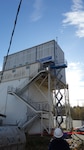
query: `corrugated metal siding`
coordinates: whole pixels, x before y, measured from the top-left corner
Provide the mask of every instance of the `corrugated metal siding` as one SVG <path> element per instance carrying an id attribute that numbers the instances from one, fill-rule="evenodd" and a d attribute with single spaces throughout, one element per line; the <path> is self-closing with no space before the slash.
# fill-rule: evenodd
<path id="1" fill-rule="evenodd" d="M 13 68 L 15 69 L 5 71 L 3 76 L 3 80 L 4 82 L 7 81 L 19 79 L 25 77 L 29 77 L 29 69 L 26 69 L 26 67 L 21 67 L 17 68 Z"/>
<path id="2" fill-rule="evenodd" d="M 6 70 L 21 66 L 22 66 L 36 62 L 36 47 L 33 47 L 35 48 L 25 50 L 11 55 L 9 55 L 7 61 L 5 69 Z M 4 57 L 4 63 L 6 58 L 7 57 Z"/>
<path id="3" fill-rule="evenodd" d="M 5 70 L 13 69 L 14 68 L 24 66 L 26 65 L 27 66 L 29 65 L 30 67 L 30 64 L 38 62 L 44 63 L 53 61 L 54 63 L 55 61 L 55 65 L 56 65 L 60 66 L 59 65 L 64 63 L 65 59 L 64 61 L 64 53 L 57 43 L 57 41 L 56 43 L 53 39 L 52 41 L 47 42 L 36 46 L 25 50 L 19 52 L 8 56 L 8 57 Z M 65 84 L 65 69 L 62 69 L 62 80 Z M 33 71 L 33 74 L 35 69 L 36 71 L 36 67 L 31 66 L 34 68 L 30 68 L 30 73 L 31 75 Z M 4 60 L 5 62 L 5 59 Z"/>
<path id="4" fill-rule="evenodd" d="M 52 42 L 48 42 L 44 44 L 37 46 L 37 60 L 41 60 L 42 62 L 46 61 L 45 62 L 50 60 L 50 57 L 54 62 L 54 41 L 50 41 Z"/>
<path id="5" fill-rule="evenodd" d="M 56 63 L 59 63 L 57 64 L 62 63 L 64 62 L 64 53 L 57 43 L 55 43 L 55 57 L 56 61 L 55 59 Z"/>
<path id="6" fill-rule="evenodd" d="M 38 45 L 37 46 L 24 50 L 19 52 L 8 56 L 8 57 L 5 69 L 6 70 L 21 66 L 25 66 L 23 65 L 34 63 L 38 61 L 44 62 L 52 60 L 54 61 L 54 43 L 55 41 L 54 40 L 40 45 Z M 7 57 L 4 57 L 4 63 L 6 58 Z"/>
<path id="7" fill-rule="evenodd" d="M 0 129 L 0 149 L 4 150 L 8 149 L 6 150 L 14 150 L 18 149 L 19 150 L 23 150 L 25 147 L 26 140 L 25 133 L 16 126 L 1 126 Z"/>
<path id="8" fill-rule="evenodd" d="M 37 74 L 40 67 L 40 64 L 39 63 L 35 63 L 31 65 L 30 64 L 29 75 L 31 77 L 32 77 L 36 75 Z"/>
<path id="9" fill-rule="evenodd" d="M 64 53 L 58 44 L 55 42 L 55 65 L 57 66 L 64 65 L 66 63 L 65 60 Z M 60 80 L 64 83 L 66 83 L 65 68 L 61 68 L 60 74 L 59 75 L 59 79 L 61 74 L 62 76 L 62 78 Z M 55 71 L 58 72 L 58 71 L 59 70 Z"/>
<path id="10" fill-rule="evenodd" d="M 37 74 L 39 69 L 40 69 L 41 65 L 40 67 L 40 63 L 32 63 L 34 64 L 23 66 L 24 67 L 21 66 L 17 68 L 13 68 L 12 70 L 8 70 L 4 72 L 3 76 L 3 80 L 4 82 L 7 81 L 19 79 L 24 78 L 28 78 L 33 76 Z"/>
<path id="11" fill-rule="evenodd" d="M 26 56 L 25 63 L 28 62 L 28 64 L 35 63 L 36 61 L 36 47 L 29 49 L 26 51 L 27 58 Z"/>

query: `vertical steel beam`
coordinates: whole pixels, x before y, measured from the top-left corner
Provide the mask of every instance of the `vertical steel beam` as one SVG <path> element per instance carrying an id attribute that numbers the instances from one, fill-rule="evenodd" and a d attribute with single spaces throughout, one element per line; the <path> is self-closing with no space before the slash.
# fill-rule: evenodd
<path id="1" fill-rule="evenodd" d="M 51 131 L 50 126 L 50 103 L 51 105 L 50 98 L 51 97 L 50 94 L 51 94 L 50 91 L 50 72 L 48 72 L 48 97 L 49 109 L 49 135 Z"/>

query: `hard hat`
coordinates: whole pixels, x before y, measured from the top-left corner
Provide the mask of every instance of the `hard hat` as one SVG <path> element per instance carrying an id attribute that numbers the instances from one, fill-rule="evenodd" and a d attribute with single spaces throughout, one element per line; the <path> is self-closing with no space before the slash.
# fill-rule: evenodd
<path id="1" fill-rule="evenodd" d="M 61 129 L 60 128 L 56 128 L 54 131 L 54 137 L 59 138 L 61 138 L 63 135 L 63 133 Z"/>

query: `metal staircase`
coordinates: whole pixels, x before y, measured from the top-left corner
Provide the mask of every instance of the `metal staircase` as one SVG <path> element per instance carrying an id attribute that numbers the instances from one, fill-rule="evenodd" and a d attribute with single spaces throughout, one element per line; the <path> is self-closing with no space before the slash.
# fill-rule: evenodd
<path id="1" fill-rule="evenodd" d="M 22 97 L 14 92 L 10 91 L 10 92 L 7 93 L 13 95 L 17 98 L 17 99 L 21 101 L 29 108 L 36 113 L 37 113 L 36 109 L 30 104 Z"/>
<path id="2" fill-rule="evenodd" d="M 35 105 L 33 105 L 33 102 L 31 104 L 30 101 L 27 100 L 13 91 L 8 91 L 8 94 L 14 95 L 18 100 L 22 101 L 27 107 L 30 108 L 32 111 L 34 111 L 35 113 L 42 113 L 43 112 L 43 113 L 46 113 L 48 111 L 48 109 L 47 110 L 45 108 L 48 108 L 48 103 L 47 102 L 43 103 L 44 106 L 42 106 L 42 104 L 38 102 L 38 104 L 41 104 L 41 105 L 39 105 L 40 107 L 38 107 L 39 108 L 39 110 L 36 109 Z M 47 107 L 45 107 L 46 105 Z M 35 104 L 35 103 L 34 103 Z"/>
<path id="3" fill-rule="evenodd" d="M 19 94 L 23 92 L 32 82 L 36 82 L 34 81 L 36 80 L 42 76 L 42 74 L 48 72 L 45 70 L 41 70 L 36 74 L 34 74 L 36 75 L 31 78 L 30 76 L 28 79 L 27 79 L 21 84 L 16 88 L 16 93 L 20 93 Z"/>
<path id="4" fill-rule="evenodd" d="M 37 120 L 38 119 L 40 119 L 40 114 L 37 114 L 35 115 L 30 119 L 23 124 L 21 128 L 26 132 L 28 132 L 28 131 L 30 128 L 33 122 Z"/>
<path id="5" fill-rule="evenodd" d="M 33 77 L 29 80 L 30 79 L 26 79 L 21 85 L 20 84 L 17 88 L 11 87 L 9 85 L 7 93 L 10 94 L 14 96 L 19 100 L 25 104 L 31 111 L 35 113 L 34 116 L 33 116 L 24 123 L 24 125 L 22 125 L 22 128 L 26 130 L 27 129 L 30 127 L 31 123 L 33 123 L 36 119 L 40 119 L 41 121 L 41 127 L 47 131 L 49 134 L 50 130 L 51 129 L 48 129 L 43 120 L 48 119 L 49 119 L 50 115 L 51 117 L 52 115 L 53 114 L 49 113 L 49 105 L 48 101 L 46 101 L 42 103 L 43 102 L 37 102 L 39 103 L 35 102 L 34 102 L 31 100 L 27 98 L 29 97 L 25 98 L 22 93 L 26 90 L 24 89 L 27 89 L 29 85 L 30 85 L 36 81 L 38 80 L 42 82 L 42 80 L 43 79 L 43 81 L 45 81 L 44 79 L 46 79 L 46 77 L 45 77 L 48 73 L 48 71 L 46 70 L 42 70 L 40 71 Z M 41 90 L 40 91 L 40 87 L 39 89 L 41 94 L 43 94 Z M 48 117 L 47 119 L 46 115 L 47 113 Z M 42 83 L 39 85 L 41 86 Z"/>

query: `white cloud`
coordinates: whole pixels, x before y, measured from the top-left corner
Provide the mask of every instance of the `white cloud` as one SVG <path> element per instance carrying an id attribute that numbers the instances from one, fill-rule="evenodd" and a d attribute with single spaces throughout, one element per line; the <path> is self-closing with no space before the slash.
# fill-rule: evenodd
<path id="1" fill-rule="evenodd" d="M 0 64 L 0 71 L 2 71 L 2 68 Z"/>
<path id="2" fill-rule="evenodd" d="M 43 0 L 35 0 L 33 7 L 34 9 L 32 13 L 31 18 L 32 21 L 36 21 L 40 19 L 42 16 L 42 7 L 43 3 L 42 5 Z"/>
<path id="3" fill-rule="evenodd" d="M 75 11 L 77 11 L 83 9 L 83 4 L 82 0 L 73 0 L 72 10 Z"/>
<path id="4" fill-rule="evenodd" d="M 80 37 L 84 37 L 84 12 L 83 1 L 81 0 L 72 0 L 73 2 L 73 4 L 71 8 L 71 11 L 63 14 L 65 17 L 65 19 L 63 21 L 63 25 L 67 25 L 65 26 L 71 25 L 75 26 L 77 30 L 76 31 L 76 36 Z"/>
<path id="5" fill-rule="evenodd" d="M 69 92 L 70 104 L 73 105 L 78 105 L 79 102 L 79 105 L 84 105 L 84 82 L 83 81 L 84 73 L 83 69 L 84 71 L 84 64 L 78 63 L 80 62 L 76 63 L 72 62 L 74 63 L 70 63 L 67 69 L 66 74 L 67 81 L 69 85 Z"/>

